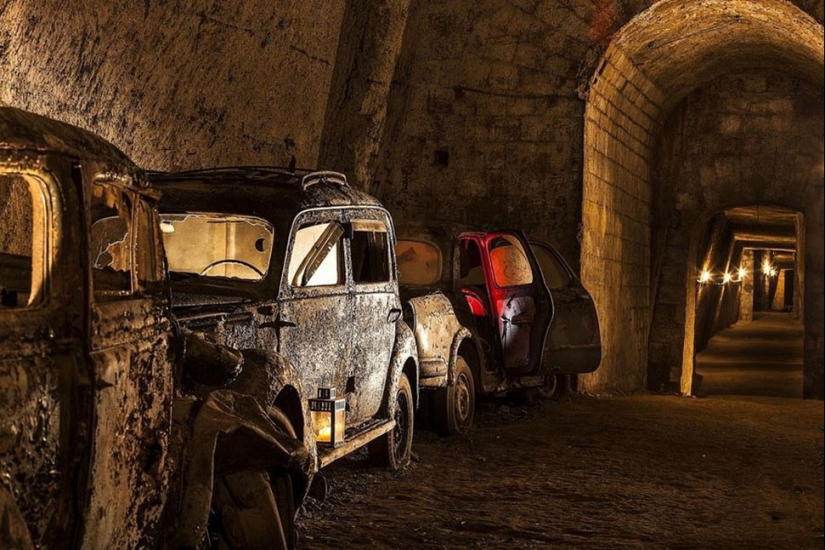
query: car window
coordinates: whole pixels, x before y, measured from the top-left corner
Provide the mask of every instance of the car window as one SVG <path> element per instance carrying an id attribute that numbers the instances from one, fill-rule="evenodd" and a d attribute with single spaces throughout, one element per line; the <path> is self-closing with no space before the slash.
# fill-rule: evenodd
<path id="1" fill-rule="evenodd" d="M 541 245 L 531 245 L 543 273 L 547 286 L 552 290 L 559 290 L 567 287 L 573 282 L 566 268 L 551 250 Z"/>
<path id="2" fill-rule="evenodd" d="M 33 178 L 3 174 L 0 178 L 0 310 L 30 308 L 42 303 L 42 289 L 44 285 L 44 264 L 47 234 L 42 228 L 46 218 L 42 200 L 34 200 L 34 197 L 42 194 L 42 190 Z"/>
<path id="3" fill-rule="evenodd" d="M 90 232 L 90 259 L 92 266 L 93 285 L 95 297 L 100 301 L 120 296 L 127 296 L 132 293 L 133 241 L 131 202 L 128 196 L 119 187 L 103 183 L 94 183 L 92 187 L 91 212 L 92 222 Z"/>
<path id="4" fill-rule="evenodd" d="M 275 231 L 270 223 L 258 217 L 233 215 L 218 213 L 192 213 L 182 214 L 161 214 L 161 230 L 170 273 L 237 279 L 248 281 L 260 281 L 265 277 L 269 269 Z"/>
<path id="5" fill-rule="evenodd" d="M 411 240 L 399 240 L 396 246 L 396 252 L 398 265 L 399 283 L 406 285 L 430 285 L 440 281 L 442 270 L 442 259 L 440 251 L 436 246 L 426 242 Z"/>
<path id="6" fill-rule="evenodd" d="M 528 256 L 521 243 L 517 238 L 511 235 L 502 235 L 494 238 L 488 243 L 489 256 L 494 278 L 498 286 L 504 288 L 526 285 L 533 283 L 533 272 Z"/>
<path id="7" fill-rule="evenodd" d="M 460 257 L 460 277 L 462 286 L 485 286 L 486 284 L 482 261 L 481 251 L 478 245 L 474 240 L 468 239 L 461 240 Z"/>
<path id="8" fill-rule="evenodd" d="M 342 226 L 335 221 L 326 223 L 308 224 L 303 226 L 296 231 L 288 271 L 288 280 L 291 286 L 298 287 L 335 286 L 344 284 L 343 249 L 341 242 L 345 231 Z"/>
<path id="9" fill-rule="evenodd" d="M 372 220 L 353 220 L 351 246 L 353 266 L 353 279 L 356 284 L 389 282 L 391 278 L 390 273 L 390 249 L 389 234 L 384 222 Z"/>

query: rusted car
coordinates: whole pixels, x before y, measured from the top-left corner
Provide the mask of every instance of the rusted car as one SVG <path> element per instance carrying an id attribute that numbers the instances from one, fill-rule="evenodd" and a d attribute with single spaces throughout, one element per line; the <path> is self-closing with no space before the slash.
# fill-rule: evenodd
<path id="1" fill-rule="evenodd" d="M 309 483 L 308 453 L 301 443 L 271 420 L 252 397 L 221 390 L 190 397 L 178 382 L 189 371 L 240 370 L 240 356 L 231 350 L 212 346 L 190 334 L 177 334 L 171 321 L 155 192 L 149 188 L 144 174 L 113 146 L 88 132 L 16 109 L 0 107 L 0 519 L 0 548 L 93 548 L 202 547 L 220 539 L 231 547 L 288 546 L 294 512 Z M 209 365 L 209 356 L 221 358 Z"/>
<path id="2" fill-rule="evenodd" d="M 231 387 L 253 395 L 262 402 L 276 406 L 285 413 L 311 453 L 317 470 L 367 444 L 373 461 L 396 469 L 410 461 L 418 383 L 417 353 L 414 336 L 403 320 L 396 275 L 395 236 L 392 218 L 377 200 L 350 187 L 342 174 L 265 167 L 212 168 L 193 172 L 149 174 L 153 185 L 164 193 L 160 208 L 176 316 L 189 329 L 230 347 L 244 350 L 249 368 Z"/>
<path id="3" fill-rule="evenodd" d="M 476 395 L 505 392 L 521 388 L 535 388 L 549 396 L 556 392 L 559 384 L 567 375 L 595 371 L 602 359 L 597 313 L 589 295 L 568 265 L 553 247 L 542 243 L 531 243 L 521 231 L 477 232 L 451 224 L 424 223 L 400 223 L 397 250 L 401 291 L 405 306 L 405 317 L 416 335 L 420 364 L 420 385 L 432 407 L 436 428 L 446 436 L 462 433 L 472 426 Z"/>

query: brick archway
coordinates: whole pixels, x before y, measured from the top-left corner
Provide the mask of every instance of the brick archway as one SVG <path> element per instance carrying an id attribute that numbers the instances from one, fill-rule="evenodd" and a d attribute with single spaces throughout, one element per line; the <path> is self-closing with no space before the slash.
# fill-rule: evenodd
<path id="1" fill-rule="evenodd" d="M 646 385 L 648 347 L 652 309 L 651 268 L 652 162 L 654 142 L 670 112 L 686 95 L 710 81 L 733 70 L 758 69 L 787 72 L 823 88 L 823 27 L 795 6 L 782 0 L 766 0 L 758 3 L 742 0 L 663 0 L 636 17 L 615 36 L 593 78 L 586 109 L 584 162 L 582 278 L 593 294 L 600 311 L 605 358 L 598 372 L 583 380 L 583 387 L 591 391 L 643 391 Z M 811 323 L 806 336 L 806 365 L 822 369 L 822 283 L 807 284 L 805 301 L 821 306 L 806 309 L 806 317 L 812 317 L 817 308 L 820 321 Z M 809 257 L 820 258 L 818 265 L 809 265 L 808 274 L 821 273 L 822 241 L 809 242 Z M 823 218 L 820 212 L 805 212 L 809 235 L 814 235 Z M 818 188 L 804 192 L 813 194 L 815 207 L 821 209 L 821 179 Z M 682 393 L 690 393 L 689 380 L 681 385 Z M 810 203 L 810 196 L 800 201 Z"/>

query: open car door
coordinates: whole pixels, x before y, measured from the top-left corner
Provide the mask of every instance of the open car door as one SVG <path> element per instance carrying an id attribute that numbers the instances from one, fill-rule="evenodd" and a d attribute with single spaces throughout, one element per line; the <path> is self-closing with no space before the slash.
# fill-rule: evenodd
<path id="1" fill-rule="evenodd" d="M 542 353 L 547 332 L 553 317 L 553 305 L 551 296 L 542 279 L 539 266 L 525 237 L 519 232 L 504 231 L 463 238 L 463 245 L 471 245 L 466 239 L 471 239 L 480 248 L 489 307 L 489 313 L 493 328 L 498 334 L 497 340 L 501 347 L 504 368 L 509 372 L 519 374 L 538 374 L 542 365 Z"/>
<path id="2" fill-rule="evenodd" d="M 598 369 L 602 357 L 599 321 L 595 305 L 589 293 L 567 263 L 554 247 L 545 243 L 531 242 L 530 244 L 541 267 L 545 282 L 552 294 L 555 310 L 555 317 L 545 344 L 543 361 L 546 374 L 572 374 L 591 373 Z"/>

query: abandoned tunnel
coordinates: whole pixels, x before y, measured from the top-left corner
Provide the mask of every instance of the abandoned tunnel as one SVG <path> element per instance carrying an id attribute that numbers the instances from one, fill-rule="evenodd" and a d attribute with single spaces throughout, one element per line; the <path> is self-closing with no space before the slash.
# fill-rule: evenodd
<path id="1" fill-rule="evenodd" d="M 583 398 L 626 398 L 646 411 L 652 400 L 690 396 L 709 397 L 698 421 L 711 433 L 720 398 L 762 397 L 789 401 L 762 401 L 754 417 L 771 418 L 775 407 L 806 415 L 825 398 L 825 57 L 823 0 L 247 0 L 104 1 L 0 0 L 0 106 L 19 108 L 84 128 L 112 142 L 139 166 L 152 171 L 179 171 L 215 166 L 296 166 L 343 171 L 352 187 L 376 197 L 392 215 L 398 232 L 407 223 L 437 221 L 475 230 L 516 229 L 556 247 L 589 292 L 598 315 L 602 362 L 595 372 L 576 376 L 574 387 Z M 17 256 L 32 248 L 29 195 L 0 186 L 1 251 Z M 611 401 L 588 412 L 601 422 L 625 411 Z M 661 433 L 684 426 L 679 419 L 694 413 L 680 410 L 661 419 Z M 425 438 L 425 456 L 444 461 L 439 440 Z M 558 537 L 545 544 L 586 544 L 588 539 Z M 494 422 L 482 402 L 482 428 Z M 320 532 L 331 528 L 322 518 L 312 523 Z M 507 541 L 465 538 L 459 544 Z M 349 492 L 358 482 L 338 482 Z M 814 518 L 821 540 L 821 512 Z M 576 437 L 567 423 L 561 433 Z"/>

